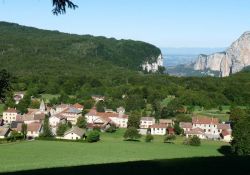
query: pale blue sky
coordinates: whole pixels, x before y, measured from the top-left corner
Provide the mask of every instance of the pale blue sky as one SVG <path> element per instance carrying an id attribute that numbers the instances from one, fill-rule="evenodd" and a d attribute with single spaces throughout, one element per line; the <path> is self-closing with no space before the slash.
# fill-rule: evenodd
<path id="1" fill-rule="evenodd" d="M 23 25 L 32 26 L 44 29 L 57 30 L 70 33 L 100 35 L 110 37 L 130 39 L 146 41 L 161 47 L 227 47 L 245 31 L 250 30 L 250 0 L 73 0 L 80 7 L 74 11 L 69 9 L 66 15 L 57 16 L 53 16 L 51 12 L 52 8 L 51 4 L 51 0 L 0 0 L 0 21 L 15 22 Z"/>

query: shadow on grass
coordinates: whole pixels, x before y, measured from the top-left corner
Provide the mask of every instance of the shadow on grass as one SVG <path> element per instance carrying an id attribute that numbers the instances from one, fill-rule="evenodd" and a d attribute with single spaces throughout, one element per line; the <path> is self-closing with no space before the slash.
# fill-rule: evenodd
<path id="1" fill-rule="evenodd" d="M 224 155 L 227 156 L 233 156 L 231 148 L 231 146 L 225 145 L 223 146 L 222 146 L 218 149 L 218 153 L 219 152 Z"/>
<path id="2" fill-rule="evenodd" d="M 78 175 L 84 175 L 88 174 L 93 175 L 139 175 L 180 175 L 212 175 L 220 174 L 235 175 L 250 175 L 250 157 L 241 157 L 225 156 L 223 157 L 211 157 L 203 158 L 205 157 L 195 158 L 184 158 L 178 159 L 160 160 L 144 161 L 140 161 L 121 163 L 117 163 L 94 165 L 79 166 L 69 167 L 64 167 L 44 169 L 33 170 L 16 172 L 12 173 L 4 173 L 8 175 L 14 174 L 12 175 L 40 175 L 44 174 L 49 175 L 63 175 L 67 174 Z"/>

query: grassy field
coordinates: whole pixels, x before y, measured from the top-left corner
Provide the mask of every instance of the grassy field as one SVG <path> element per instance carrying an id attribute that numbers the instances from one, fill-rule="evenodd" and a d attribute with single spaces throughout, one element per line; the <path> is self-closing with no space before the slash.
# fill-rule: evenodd
<path id="1" fill-rule="evenodd" d="M 118 131 L 117 133 L 111 134 L 103 133 L 101 136 L 102 140 L 100 142 L 91 144 L 89 143 L 62 142 L 50 141 L 33 141 L 18 143 L 0 145 L 1 152 L 0 157 L 1 163 L 0 168 L 0 172 L 16 171 L 23 170 L 58 167 L 65 167 L 96 164 L 111 163 L 134 161 L 148 160 L 181 158 L 196 157 L 223 156 L 218 150 L 222 146 L 226 143 L 218 142 L 204 141 L 200 147 L 194 147 L 182 145 L 182 139 L 178 138 L 174 144 L 167 144 L 163 143 L 163 137 L 155 137 L 155 140 L 151 143 L 145 143 L 142 137 L 141 142 L 133 142 L 123 141 L 122 137 L 123 131 Z"/>

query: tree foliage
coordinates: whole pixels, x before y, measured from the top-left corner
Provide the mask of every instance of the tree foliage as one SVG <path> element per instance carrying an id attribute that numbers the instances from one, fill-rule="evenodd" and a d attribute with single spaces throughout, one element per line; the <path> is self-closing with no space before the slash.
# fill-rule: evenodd
<path id="1" fill-rule="evenodd" d="M 133 127 L 129 127 L 129 129 L 128 127 L 124 134 L 124 139 L 127 140 L 137 140 L 142 136 L 138 133 L 140 132 L 136 129 L 138 128 Z"/>
<path id="2" fill-rule="evenodd" d="M 80 128 L 86 128 L 87 126 L 87 122 L 85 117 L 83 116 L 79 117 L 78 117 L 76 125 Z"/>
<path id="3" fill-rule="evenodd" d="M 71 1 L 69 0 L 52 0 L 52 2 L 54 9 L 52 11 L 54 15 L 63 14 L 67 13 L 66 12 L 66 7 L 73 9 L 77 8 L 78 6 Z"/>
<path id="4" fill-rule="evenodd" d="M 250 120 L 250 116 L 249 114 L 247 115 L 242 117 L 238 119 L 234 126 L 232 136 L 233 136 L 232 147 L 233 152 L 238 155 L 250 155 Z"/>
<path id="5" fill-rule="evenodd" d="M 91 143 L 96 142 L 98 142 L 100 139 L 100 133 L 97 131 L 96 130 L 89 132 L 89 133 L 87 137 L 87 141 Z"/>

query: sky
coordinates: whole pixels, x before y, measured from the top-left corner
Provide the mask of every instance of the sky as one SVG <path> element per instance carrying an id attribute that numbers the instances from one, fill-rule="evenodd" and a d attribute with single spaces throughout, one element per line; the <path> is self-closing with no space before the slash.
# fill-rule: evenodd
<path id="1" fill-rule="evenodd" d="M 219 47 L 227 47 L 244 32 L 250 30 L 250 0 L 72 0 L 80 7 L 75 10 L 68 10 L 65 15 L 54 16 L 51 11 L 52 9 L 52 4 L 51 0 L 0 0 L 0 21 L 14 22 L 22 25 L 31 26 L 43 29 L 56 30 L 69 33 L 82 34 L 89 34 L 99 36 L 113 37 L 119 39 L 128 39 L 139 40 L 151 43 L 159 47 L 208 47 L 212 48 Z"/>

